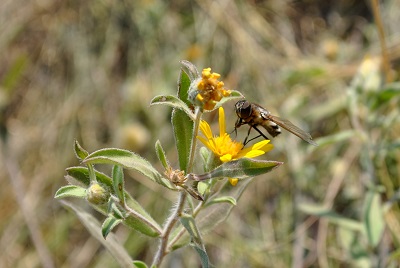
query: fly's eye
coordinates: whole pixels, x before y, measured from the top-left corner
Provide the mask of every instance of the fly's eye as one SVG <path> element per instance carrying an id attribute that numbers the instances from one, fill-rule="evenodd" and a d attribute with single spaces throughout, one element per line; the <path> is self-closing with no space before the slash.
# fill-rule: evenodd
<path id="1" fill-rule="evenodd" d="M 251 105 L 248 101 L 242 100 L 240 101 L 238 101 L 235 106 L 236 108 L 236 112 L 238 117 L 244 119 L 248 118 L 251 114 L 252 113 L 252 109 Z"/>

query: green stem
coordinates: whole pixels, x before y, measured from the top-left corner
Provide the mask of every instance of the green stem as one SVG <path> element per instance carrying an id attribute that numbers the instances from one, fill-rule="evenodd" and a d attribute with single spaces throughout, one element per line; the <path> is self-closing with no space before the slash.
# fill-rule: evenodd
<path id="1" fill-rule="evenodd" d="M 182 191 L 179 195 L 177 203 L 174 209 L 171 214 L 168 218 L 164 226 L 160 241 L 160 244 L 157 252 L 153 260 L 152 266 L 159 267 L 163 259 L 167 252 L 169 236 L 183 211 L 186 199 L 187 199 L 187 191 Z M 198 134 L 201 116 L 202 112 L 200 108 L 196 107 L 195 113 L 195 117 L 193 133 L 191 144 L 188 166 L 186 172 L 187 174 L 191 172 L 193 167 L 194 159 L 196 148 L 196 138 Z"/>
<path id="2" fill-rule="evenodd" d="M 200 121 L 202 114 L 201 108 L 197 107 L 196 106 L 195 115 L 195 119 L 194 124 L 193 135 L 191 145 L 189 160 L 188 166 L 186 172 L 186 174 L 188 174 L 192 172 L 193 165 L 194 161 L 194 157 L 196 149 L 197 140 L 196 138 L 198 134 L 199 129 Z"/>

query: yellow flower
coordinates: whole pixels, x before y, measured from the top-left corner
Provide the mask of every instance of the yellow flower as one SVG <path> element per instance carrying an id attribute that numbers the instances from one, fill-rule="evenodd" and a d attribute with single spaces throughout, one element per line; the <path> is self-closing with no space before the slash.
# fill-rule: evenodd
<path id="1" fill-rule="evenodd" d="M 200 123 L 200 130 L 205 137 L 197 136 L 198 139 L 211 151 L 218 157 L 220 161 L 224 163 L 241 158 L 245 157 L 249 158 L 253 158 L 264 154 L 269 151 L 273 149 L 273 145 L 269 144 L 270 140 L 264 140 L 257 143 L 249 147 L 245 148 L 242 142 L 232 140 L 228 133 L 226 133 L 224 108 L 220 107 L 219 110 L 219 125 L 220 131 L 219 136 L 213 136 L 211 129 L 208 123 L 203 120 Z M 236 185 L 238 180 L 230 178 L 231 185 Z"/>
<path id="2" fill-rule="evenodd" d="M 201 79 L 196 80 L 197 85 L 197 89 L 195 97 L 198 102 L 202 103 L 205 110 L 212 110 L 219 101 L 224 97 L 230 96 L 231 91 L 224 88 L 224 82 L 217 80 L 220 78 L 220 74 L 216 73 L 211 73 L 211 68 L 203 69 Z"/>

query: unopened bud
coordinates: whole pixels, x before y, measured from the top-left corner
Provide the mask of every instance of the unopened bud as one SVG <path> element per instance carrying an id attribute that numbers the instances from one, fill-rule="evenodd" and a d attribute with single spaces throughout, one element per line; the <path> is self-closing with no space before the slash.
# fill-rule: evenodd
<path id="1" fill-rule="evenodd" d="M 87 190 L 87 200 L 91 203 L 97 205 L 105 204 L 108 200 L 110 196 L 110 194 L 108 190 L 98 183 L 93 183 Z"/>

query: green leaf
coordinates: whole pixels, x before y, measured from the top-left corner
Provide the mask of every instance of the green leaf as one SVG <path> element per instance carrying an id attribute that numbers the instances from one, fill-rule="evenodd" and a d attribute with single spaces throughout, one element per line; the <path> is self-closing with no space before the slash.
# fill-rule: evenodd
<path id="1" fill-rule="evenodd" d="M 206 191 L 208 191 L 210 187 L 210 184 L 208 182 L 202 181 L 204 182 L 199 182 L 197 186 L 198 191 L 201 195 L 205 195 L 206 193 Z"/>
<path id="2" fill-rule="evenodd" d="M 102 233 L 104 240 L 112 230 L 113 229 L 119 224 L 123 221 L 120 219 L 118 219 L 112 216 L 108 216 L 104 221 L 102 225 Z"/>
<path id="3" fill-rule="evenodd" d="M 125 189 L 124 185 L 124 175 L 122 167 L 118 165 L 114 165 L 112 170 L 113 184 L 114 191 L 122 204 L 125 204 L 125 200 L 124 189 Z"/>
<path id="4" fill-rule="evenodd" d="M 120 165 L 126 168 L 135 170 L 157 183 L 170 189 L 175 189 L 175 187 L 156 170 L 148 161 L 136 154 L 132 152 L 126 150 L 113 148 L 105 148 L 92 153 L 83 160 L 83 163 L 98 164 L 113 164 Z"/>
<path id="5" fill-rule="evenodd" d="M 178 155 L 179 162 L 180 166 L 180 170 L 186 171 L 189 159 L 190 150 L 193 132 L 193 122 L 185 113 L 180 110 L 174 109 L 172 113 L 171 121 L 172 121 L 173 128 Z"/>
<path id="6" fill-rule="evenodd" d="M 208 267 L 209 267 L 209 259 L 207 254 L 199 231 L 196 225 L 196 223 L 193 217 L 189 215 L 185 214 L 180 217 L 180 220 L 182 224 L 186 229 L 189 233 L 191 237 L 192 245 L 195 248 L 201 259 L 202 266 L 203 268 Z"/>
<path id="7" fill-rule="evenodd" d="M 235 198 L 230 196 L 222 196 L 213 199 L 209 201 L 205 204 L 207 206 L 220 203 L 229 203 L 236 207 L 237 203 L 237 202 Z"/>
<path id="8" fill-rule="evenodd" d="M 233 178 L 244 179 L 252 177 L 266 173 L 283 164 L 282 162 L 258 160 L 247 158 L 243 158 L 233 161 L 227 162 L 223 164 L 211 171 L 201 175 L 191 174 L 187 175 L 188 179 L 191 179 L 196 181 L 200 181 L 217 178 L 222 178 L 229 177 Z"/>
<path id="9" fill-rule="evenodd" d="M 67 175 L 85 186 L 89 186 L 90 184 L 89 173 L 88 169 L 89 168 L 77 166 L 79 167 L 71 167 L 66 169 Z M 113 188 L 112 181 L 112 179 L 108 176 L 103 173 L 96 171 L 95 172 L 96 178 L 98 182 L 108 186 L 108 187 Z"/>
<path id="10" fill-rule="evenodd" d="M 158 237 L 159 233 L 147 224 L 140 219 L 133 216 L 130 214 L 124 218 L 123 224 L 129 227 L 146 235 L 153 237 Z M 72 167 L 67 169 L 67 180 L 73 179 L 85 185 L 85 186 L 89 186 L 90 182 L 88 173 L 88 169 L 84 167 Z M 124 194 L 127 205 L 132 209 L 144 217 L 155 226 L 161 229 L 157 222 L 152 218 L 142 206 L 125 191 Z M 100 172 L 95 171 L 98 182 L 109 187 L 109 188 L 115 195 L 112 179 L 106 175 Z M 96 205 L 91 204 L 95 209 L 104 215 L 108 215 L 110 209 L 106 206 Z M 117 218 L 121 216 L 114 211 L 113 215 Z"/>
<path id="11" fill-rule="evenodd" d="M 191 107 L 192 105 L 190 101 L 188 99 L 188 92 L 190 87 L 191 81 L 187 73 L 185 72 L 181 69 L 178 80 L 178 98 L 184 102 L 188 107 Z"/>
<path id="12" fill-rule="evenodd" d="M 356 231 L 362 232 L 363 231 L 363 227 L 362 223 L 339 215 L 338 214 L 323 206 L 312 204 L 307 204 L 303 203 L 298 205 L 298 209 L 308 214 L 317 216 L 325 218 L 329 220 L 330 222 L 341 226 L 341 227 Z"/>
<path id="13" fill-rule="evenodd" d="M 60 199 L 61 198 L 69 197 L 86 198 L 86 189 L 78 186 L 72 185 L 67 185 L 69 186 L 64 186 L 57 190 L 57 191 L 55 194 L 54 198 Z"/>
<path id="14" fill-rule="evenodd" d="M 170 166 L 167 159 L 165 152 L 163 149 L 161 144 L 159 140 L 157 140 L 155 144 L 156 153 L 158 158 L 165 169 L 167 170 Z"/>
<path id="15" fill-rule="evenodd" d="M 193 113 L 185 102 L 181 100 L 174 96 L 168 95 L 159 95 L 161 96 L 157 96 L 152 99 L 150 105 L 163 104 L 180 110 L 185 112 L 193 122 L 195 119 L 195 117 Z"/>
<path id="16" fill-rule="evenodd" d="M 59 202 L 61 202 L 64 206 L 68 207 L 74 211 L 79 218 L 82 223 L 85 227 L 95 239 L 99 241 L 110 253 L 114 258 L 120 267 L 133 267 L 132 260 L 131 258 L 123 246 L 113 233 L 110 233 L 106 239 L 103 238 L 102 233 L 102 228 L 100 222 L 93 216 L 85 211 L 80 207 L 73 204 L 73 203 L 63 200 Z"/>
<path id="17" fill-rule="evenodd" d="M 366 197 L 364 211 L 364 224 L 367 237 L 370 245 L 376 247 L 379 243 L 382 237 L 384 231 L 385 225 L 383 210 L 381 202 L 381 198 L 379 193 L 373 191 L 369 191 Z"/>
<path id="18" fill-rule="evenodd" d="M 79 144 L 77 140 L 75 140 L 74 146 L 74 150 L 75 154 L 78 159 L 82 160 L 88 156 L 90 154 L 84 149 L 83 148 L 80 144 Z"/>
<path id="19" fill-rule="evenodd" d="M 108 203 L 107 214 L 112 214 L 113 217 L 117 219 L 121 219 L 121 220 L 125 219 L 124 212 L 122 212 L 116 203 L 112 198 Z"/>
<path id="20" fill-rule="evenodd" d="M 227 97 L 223 97 L 216 105 L 212 110 L 207 110 L 207 112 L 210 112 L 215 110 L 224 105 L 226 102 L 234 100 L 243 99 L 244 97 L 242 93 L 238 91 L 235 90 L 231 90 L 231 95 Z"/>
<path id="21" fill-rule="evenodd" d="M 132 262 L 134 263 L 132 264 L 134 264 L 136 268 L 148 268 L 148 266 L 146 265 L 147 264 L 141 261 L 136 260 Z"/>
<path id="22" fill-rule="evenodd" d="M 185 60 L 181 60 L 180 62 L 186 69 L 185 73 L 187 74 L 190 80 L 191 81 L 192 81 L 197 78 L 200 77 L 200 74 L 197 68 L 194 64 L 189 61 Z"/>

